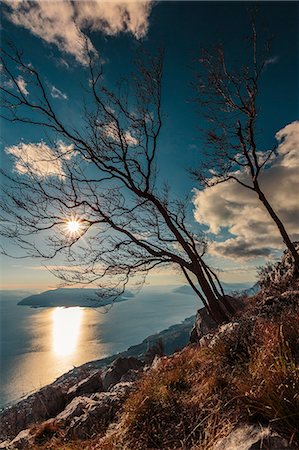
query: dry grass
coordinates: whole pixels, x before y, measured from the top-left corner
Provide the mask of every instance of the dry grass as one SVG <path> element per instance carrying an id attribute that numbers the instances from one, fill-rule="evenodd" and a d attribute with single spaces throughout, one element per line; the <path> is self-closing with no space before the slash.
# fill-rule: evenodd
<path id="1" fill-rule="evenodd" d="M 56 450 L 96 449 L 101 450 L 141 450 L 152 449 L 211 450 L 219 439 L 227 434 L 240 422 L 270 425 L 276 431 L 294 445 L 299 445 L 299 352 L 298 337 L 299 311 L 295 303 L 288 302 L 271 316 L 254 310 L 254 304 L 238 320 L 239 325 L 235 327 L 231 333 L 220 339 L 211 347 L 190 346 L 168 358 L 162 358 L 157 367 L 146 373 L 138 383 L 138 388 L 129 398 L 120 412 L 118 424 L 108 432 L 104 438 L 65 444 L 57 435 L 37 448 Z M 41 443 L 44 435 L 48 435 L 49 429 L 40 434 Z"/>
<path id="2" fill-rule="evenodd" d="M 299 444 L 299 378 L 298 361 L 299 357 L 298 336 L 299 313 L 292 309 L 278 316 L 275 322 L 263 317 L 253 319 L 249 317 L 243 319 L 238 327 L 225 340 L 221 340 L 211 348 L 190 347 L 168 359 L 162 360 L 158 368 L 146 374 L 139 384 L 139 388 L 126 402 L 119 429 L 108 438 L 103 440 L 98 448 L 109 450 L 120 448 L 133 450 L 158 449 L 187 449 L 210 450 L 219 438 L 228 434 L 234 425 L 242 420 L 252 423 L 270 424 L 272 428 L 285 437 L 293 444 Z"/>

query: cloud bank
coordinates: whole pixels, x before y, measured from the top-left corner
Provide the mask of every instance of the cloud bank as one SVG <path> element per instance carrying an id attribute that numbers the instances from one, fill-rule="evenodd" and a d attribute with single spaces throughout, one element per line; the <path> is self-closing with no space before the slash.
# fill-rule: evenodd
<path id="1" fill-rule="evenodd" d="M 86 42 L 91 50 L 95 51 L 91 42 L 84 34 L 84 30 L 99 31 L 111 36 L 123 32 L 131 33 L 135 38 L 139 39 L 145 36 L 148 30 L 150 13 L 153 4 L 152 0 L 112 0 L 108 1 L 96 0 L 84 0 L 76 1 L 66 0 L 40 1 L 20 0 L 1 0 L 7 6 L 6 17 L 14 24 L 25 28 L 48 43 L 55 45 L 63 52 L 73 55 L 79 63 L 86 64 Z"/>
<path id="2" fill-rule="evenodd" d="M 30 174 L 42 178 L 53 177 L 51 176 L 62 178 L 65 174 L 63 167 L 63 162 L 70 159 L 74 154 L 74 145 L 67 145 L 61 141 L 57 141 L 57 149 L 53 149 L 51 148 L 43 142 L 37 143 L 20 143 L 15 146 L 6 147 L 5 152 L 14 157 L 14 170 L 22 175 Z"/>
<path id="3" fill-rule="evenodd" d="M 204 190 L 194 190 L 195 220 L 208 226 L 208 231 L 223 241 L 212 244 L 210 250 L 212 254 L 232 259 L 251 259 L 270 256 L 275 251 L 285 247 L 276 226 L 258 199 L 255 193 L 243 187 L 234 181 L 230 181 Z M 286 126 L 275 135 L 279 143 L 278 155 L 271 167 L 263 173 L 260 180 L 262 188 L 274 209 L 285 225 L 288 232 L 293 240 L 299 240 L 299 212 L 298 208 L 299 186 L 299 120 Z M 222 236 L 226 230 L 233 235 L 224 241 Z M 246 174 L 242 174 L 243 180 L 246 180 Z"/>

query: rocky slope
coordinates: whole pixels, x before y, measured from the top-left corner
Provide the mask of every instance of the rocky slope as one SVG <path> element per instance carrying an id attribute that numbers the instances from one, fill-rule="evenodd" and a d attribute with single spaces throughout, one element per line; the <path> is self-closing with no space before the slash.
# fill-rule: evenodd
<path id="1" fill-rule="evenodd" d="M 75 369 L 16 405 L 2 412 L 1 425 L 2 449 L 76 450 L 80 448 L 92 450 L 148 450 L 153 449 L 216 450 L 299 449 L 299 332 L 299 281 L 294 271 L 283 269 L 290 260 L 284 255 L 282 261 L 267 271 L 265 284 L 261 283 L 263 290 L 254 296 L 235 300 L 240 306 L 232 321 L 217 328 L 209 319 L 204 309 L 198 311 L 191 335 L 192 344 L 186 342 L 194 318 L 185 321 L 179 328 L 175 327 L 163 333 L 168 353 L 177 346 L 186 346 L 169 356 L 162 356 L 163 347 L 159 343 L 159 336 L 155 335 L 112 361 L 106 360 L 90 363 Z M 268 279 L 273 280 L 274 288 L 269 284 Z"/>
<path id="2" fill-rule="evenodd" d="M 132 381 L 144 366 L 153 359 L 157 342 L 163 342 L 163 353 L 170 354 L 188 344 L 190 332 L 194 322 L 195 316 L 186 319 L 180 324 L 174 325 L 159 333 L 149 336 L 141 343 L 131 347 L 127 351 L 99 360 L 90 362 L 78 367 L 63 375 L 51 384 L 28 396 L 16 404 L 6 408 L 0 413 L 0 443 L 0 448 L 14 448 L 15 443 L 9 444 L 21 432 L 17 440 L 19 446 L 24 445 L 29 433 L 28 427 L 57 416 L 60 424 L 68 415 L 69 407 L 72 411 L 75 404 L 76 413 L 88 409 L 85 400 L 80 397 L 84 394 L 95 395 L 88 404 L 91 408 L 93 415 L 96 409 L 100 409 L 103 402 L 110 409 L 110 397 L 115 410 L 130 391 L 131 384 L 122 384 L 124 379 Z M 122 378 L 121 385 L 114 389 L 112 396 L 108 393 Z M 74 424 L 70 422 L 68 426 L 72 428 Z M 62 412 L 66 409 L 66 415 Z M 101 393 L 100 398 L 96 395 Z M 78 404 L 75 402 L 78 397 Z"/>
<path id="3" fill-rule="evenodd" d="M 73 371 L 2 414 L 2 437 L 6 437 L 0 448 L 9 450 L 30 449 L 73 450 L 77 448 L 107 450 L 121 449 L 134 450 L 158 449 L 219 450 L 297 449 L 299 441 L 298 417 L 299 359 L 298 346 L 299 292 L 296 288 L 278 293 L 274 296 L 262 293 L 250 299 L 241 314 L 235 316 L 234 320 L 217 329 L 205 322 L 206 316 L 204 309 L 197 313 L 197 326 L 200 330 L 199 340 L 170 356 L 155 356 L 151 363 L 131 356 L 118 358 L 108 366 L 96 368 L 90 364 Z"/>
<path id="4" fill-rule="evenodd" d="M 7 438 L 0 445 L 1 449 L 31 449 L 34 445 L 39 443 L 40 431 L 38 425 L 42 424 L 42 430 L 46 430 L 50 437 L 52 431 L 63 430 L 64 437 L 68 439 L 78 438 L 83 439 L 95 433 L 99 434 L 104 433 L 109 424 L 113 420 L 121 405 L 134 388 L 134 382 L 137 378 L 144 365 L 141 361 L 132 357 L 128 358 L 119 358 L 105 369 L 98 369 L 85 373 L 84 378 L 78 377 L 64 379 L 47 386 L 14 407 L 8 409 L 2 413 L 1 422 L 1 434 Z"/>

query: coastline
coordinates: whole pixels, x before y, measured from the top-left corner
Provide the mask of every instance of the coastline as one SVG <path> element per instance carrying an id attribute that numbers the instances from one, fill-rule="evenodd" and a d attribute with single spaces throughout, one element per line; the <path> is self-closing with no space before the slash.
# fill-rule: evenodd
<path id="1" fill-rule="evenodd" d="M 165 354 L 168 355 L 179 349 L 183 348 L 189 341 L 190 333 L 195 320 L 195 314 L 183 320 L 181 323 L 175 324 L 157 333 L 150 335 L 144 339 L 141 343 L 131 346 L 126 350 L 101 359 L 92 360 L 74 368 L 66 372 L 60 376 L 51 383 L 40 388 L 32 391 L 12 402 L 10 402 L 0 408 L 0 416 L 9 409 L 13 409 L 37 393 L 50 386 L 56 386 L 62 384 L 72 384 L 74 380 L 77 382 L 82 378 L 82 375 L 86 376 L 97 369 L 103 369 L 114 361 L 119 358 L 124 358 L 133 357 L 138 359 L 142 359 L 147 350 L 159 340 L 162 340 Z"/>

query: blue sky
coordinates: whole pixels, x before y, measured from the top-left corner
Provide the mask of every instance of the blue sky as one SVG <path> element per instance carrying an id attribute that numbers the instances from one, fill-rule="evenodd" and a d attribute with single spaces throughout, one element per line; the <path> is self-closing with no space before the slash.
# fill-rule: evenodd
<path id="1" fill-rule="evenodd" d="M 194 94 L 191 84 L 197 67 L 195 62 L 201 47 L 209 47 L 220 42 L 224 44 L 227 53 L 234 64 L 238 65 L 246 55 L 246 43 L 243 37 L 251 31 L 247 10 L 256 4 L 244 2 L 158 2 L 142 9 L 131 10 L 131 21 L 129 25 L 119 24 L 116 10 L 112 10 L 108 20 L 102 11 L 98 12 L 98 23 L 87 26 L 84 30 L 95 48 L 104 60 L 104 77 L 108 86 L 112 88 L 117 80 L 131 72 L 131 62 L 138 48 L 143 47 L 154 52 L 162 46 L 165 50 L 165 68 L 163 86 L 163 110 L 165 117 L 159 147 L 159 179 L 169 183 L 174 194 L 180 196 L 193 196 L 192 191 L 196 184 L 185 170 L 199 165 L 203 143 L 198 128 L 205 125 L 193 102 Z M 264 74 L 260 100 L 261 111 L 259 124 L 262 130 L 259 143 L 262 148 L 270 148 L 275 142 L 275 133 L 298 119 L 298 4 L 294 2 L 258 2 L 258 16 L 259 29 L 268 29 L 274 36 L 271 58 Z M 82 91 L 79 84 L 86 79 L 86 70 L 74 48 L 65 46 L 64 50 L 47 34 L 39 35 L 34 26 L 18 15 L 20 11 L 11 9 L 9 2 L 5 1 L 2 23 L 2 41 L 9 39 L 24 50 L 25 56 L 41 73 L 53 95 L 53 103 L 60 115 L 78 127 L 82 126 Z M 55 285 L 56 279 L 45 270 L 40 268 L 42 261 L 32 260 L 16 260 L 2 256 L 2 287 L 7 289 L 36 287 L 40 289 Z M 30 143 L 48 140 L 40 129 L 29 126 L 23 126 L 2 122 L 1 137 L 2 165 L 8 173 L 13 170 L 13 160 L 8 158 L 3 150 L 20 142 Z M 255 266 L 263 262 L 262 258 L 244 259 L 226 258 L 215 251 L 208 259 L 214 265 L 225 269 L 221 277 L 227 281 L 254 281 Z M 231 236 L 230 224 L 226 225 L 221 231 L 214 233 L 216 240 L 221 241 Z M 163 273 L 153 278 L 153 282 L 172 282 L 172 275 Z M 66 3 L 61 2 L 56 12 L 48 11 L 55 23 L 55 16 Z M 207 209 L 205 229 L 209 228 L 208 218 L 217 221 Z M 100 27 L 101 14 L 108 23 Z M 275 249 L 277 243 L 276 239 L 268 244 Z M 205 200 L 214 201 L 208 195 Z M 202 227 L 194 221 L 194 227 Z M 31 11 L 25 10 L 29 18 Z M 271 179 L 271 183 L 280 181 Z M 72 31 L 66 29 L 65 34 Z M 275 176 L 279 177 L 279 169 Z M 278 243 L 277 249 L 282 250 Z"/>

